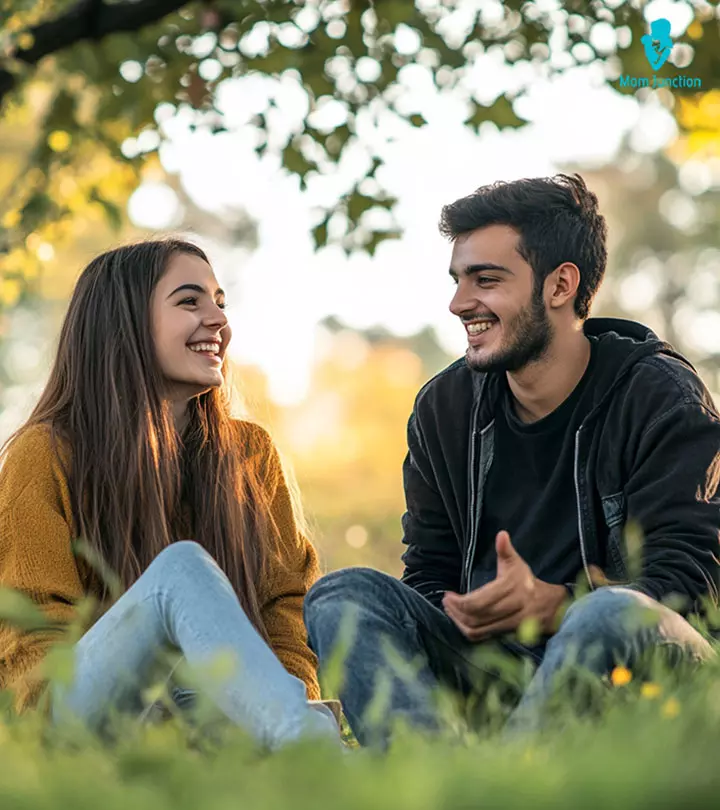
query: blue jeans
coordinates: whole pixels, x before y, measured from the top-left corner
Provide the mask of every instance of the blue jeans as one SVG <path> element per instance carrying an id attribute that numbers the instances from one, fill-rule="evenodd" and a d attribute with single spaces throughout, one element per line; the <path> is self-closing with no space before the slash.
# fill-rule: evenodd
<path id="1" fill-rule="evenodd" d="M 557 674 L 572 664 L 601 677 L 619 663 L 631 666 L 651 650 L 662 646 L 672 656 L 700 661 L 712 655 L 712 647 L 683 617 L 641 593 L 618 587 L 604 587 L 576 601 L 568 610 L 556 634 L 535 646 L 525 646 L 511 640 L 497 639 L 479 644 L 468 642 L 448 616 L 403 582 L 376 570 L 358 567 L 333 572 L 315 583 L 305 599 L 305 619 L 311 647 L 319 657 L 321 669 L 329 662 L 338 641 L 343 617 L 349 609 L 354 618 L 354 635 L 346 657 L 340 697 L 350 726 L 361 744 L 388 745 L 392 722 L 400 718 L 413 727 L 436 731 L 440 724 L 432 695 L 442 685 L 466 697 L 501 675 L 478 660 L 479 649 L 495 647 L 518 659 L 528 659 L 538 668 L 508 722 L 510 732 L 537 731 L 543 726 Z M 390 685 L 388 710 L 371 727 L 366 715 L 376 688 L 383 680 Z M 399 676 L 397 666 L 390 664 L 379 640 L 386 639 L 401 658 L 416 665 L 414 678 Z"/>
<path id="2" fill-rule="evenodd" d="M 209 554 L 194 541 L 178 541 L 163 550 L 124 595 L 97 621 L 75 646 L 75 673 L 71 686 L 53 685 L 52 702 L 54 720 L 78 719 L 93 730 L 101 730 L 111 709 L 138 714 L 142 709 L 142 692 L 151 685 L 160 653 L 166 648 L 177 649 L 201 679 L 221 653 L 228 656 L 232 665 L 225 678 L 207 678 L 207 694 L 228 719 L 251 734 L 259 742 L 273 749 L 306 735 L 319 735 L 340 740 L 338 727 L 330 712 L 313 709 L 308 703 L 305 683 L 288 672 L 248 619 L 227 577 Z"/>

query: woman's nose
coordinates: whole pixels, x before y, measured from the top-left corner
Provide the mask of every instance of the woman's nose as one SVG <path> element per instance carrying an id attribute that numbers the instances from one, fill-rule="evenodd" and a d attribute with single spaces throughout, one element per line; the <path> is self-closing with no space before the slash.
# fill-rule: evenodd
<path id="1" fill-rule="evenodd" d="M 214 305 L 206 319 L 206 323 L 222 328 L 228 324 L 228 320 L 224 310 L 216 305 Z"/>

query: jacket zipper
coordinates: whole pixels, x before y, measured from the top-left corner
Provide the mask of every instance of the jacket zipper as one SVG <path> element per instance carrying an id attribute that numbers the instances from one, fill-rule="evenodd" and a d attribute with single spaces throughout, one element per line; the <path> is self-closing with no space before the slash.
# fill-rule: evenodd
<path id="1" fill-rule="evenodd" d="M 474 547 L 475 527 L 475 503 L 476 497 L 475 486 L 476 482 L 475 471 L 475 452 L 477 431 L 474 426 L 471 441 L 470 468 L 470 481 L 471 487 L 469 509 L 470 507 L 470 517 L 469 534 L 468 553 L 465 562 L 464 571 L 465 587 L 464 589 L 467 594 L 469 587 L 469 570 L 472 551 Z"/>
<path id="2" fill-rule="evenodd" d="M 582 426 L 576 431 L 575 440 L 574 467 L 574 479 L 576 498 L 579 540 L 582 562 L 591 590 L 595 590 L 595 588 L 590 574 L 584 540 L 583 523 L 579 483 L 579 442 Z"/>
<path id="3" fill-rule="evenodd" d="M 471 504 L 472 512 L 471 531 L 467 557 L 465 561 L 465 593 L 469 592 L 470 586 L 470 577 L 476 549 L 480 523 L 482 500 L 479 484 L 477 488 L 474 492 Z M 476 479 L 473 462 L 471 473 L 471 483 L 479 482 L 481 476 L 484 472 L 483 462 L 484 458 L 483 450 L 484 446 L 484 434 L 488 432 L 494 425 L 493 419 L 483 430 L 479 432 L 480 442 L 479 448 L 480 452 L 479 464 Z M 470 455 L 474 462 L 474 452 Z M 473 438 L 476 436 L 474 431 Z"/>

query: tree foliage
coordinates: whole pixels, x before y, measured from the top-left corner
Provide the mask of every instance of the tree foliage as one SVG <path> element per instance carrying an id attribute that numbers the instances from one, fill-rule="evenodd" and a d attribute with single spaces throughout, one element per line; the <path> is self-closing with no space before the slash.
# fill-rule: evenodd
<path id="1" fill-rule="evenodd" d="M 455 93 L 466 103 L 466 124 L 476 129 L 488 122 L 502 128 L 522 125 L 512 103 L 533 80 L 596 61 L 605 80 L 624 93 L 617 80 L 621 74 L 648 75 L 648 65 L 640 39 L 648 27 L 638 3 L 610 0 L 471 2 L 464 0 L 377 0 L 368 3 L 343 0 L 207 0 L 201 3 L 161 0 L 0 0 L 4 21 L 0 38 L 0 102 L 5 120 L 32 138 L 11 177 L 0 178 L 0 249 L 6 253 L 5 280 L 12 282 L 17 256 L 34 236 L 36 243 L 58 238 L 81 207 L 88 206 L 117 225 L 125 199 L 147 167 L 155 162 L 169 121 L 179 116 L 195 127 L 220 132 L 230 126 L 218 98 L 225 79 L 262 76 L 267 100 L 241 124 L 255 130 L 257 154 L 279 161 L 305 185 L 318 175 L 333 174 L 347 153 L 364 156 L 363 169 L 338 200 L 318 211 L 314 237 L 318 246 L 328 243 L 330 219 L 338 216 L 346 225 L 339 240 L 346 250 L 373 250 L 384 239 L 398 235 L 390 215 L 381 228 L 371 214 L 378 208 L 392 214 L 393 203 L 374 176 L 381 162 L 382 124 L 424 126 L 423 110 L 412 107 L 405 89 L 409 72 L 426 71 L 438 93 Z M 705 90 L 720 76 L 720 39 L 716 6 L 699 0 L 687 0 L 693 20 L 659 75 L 674 75 L 679 68 L 703 79 Z M 305 114 L 289 127 L 279 87 L 290 83 L 305 95 Z M 503 91 L 502 82 L 482 78 L 510 66 L 513 79 Z"/>
<path id="2" fill-rule="evenodd" d="M 620 315 L 642 320 L 692 361 L 715 396 L 720 392 L 720 319 L 717 312 L 720 299 L 720 235 L 716 224 L 720 215 L 720 172 L 697 160 L 687 162 L 680 169 L 663 155 L 639 155 L 625 149 L 613 166 L 584 174 L 590 185 L 597 190 L 608 219 L 610 242 L 608 277 L 601 288 L 595 314 Z"/>

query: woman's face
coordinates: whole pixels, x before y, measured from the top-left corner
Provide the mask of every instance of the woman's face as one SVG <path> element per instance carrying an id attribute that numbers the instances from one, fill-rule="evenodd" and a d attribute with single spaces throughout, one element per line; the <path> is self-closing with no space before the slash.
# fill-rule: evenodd
<path id="1" fill-rule="evenodd" d="M 151 317 L 153 341 L 160 366 L 169 384 L 170 396 L 174 399 L 187 399 L 222 385 L 224 380 L 221 369 L 232 333 L 223 309 L 225 305 L 224 292 L 220 289 L 211 267 L 199 257 L 184 253 L 176 253 L 171 259 L 166 271 L 154 289 L 151 302 Z"/>

